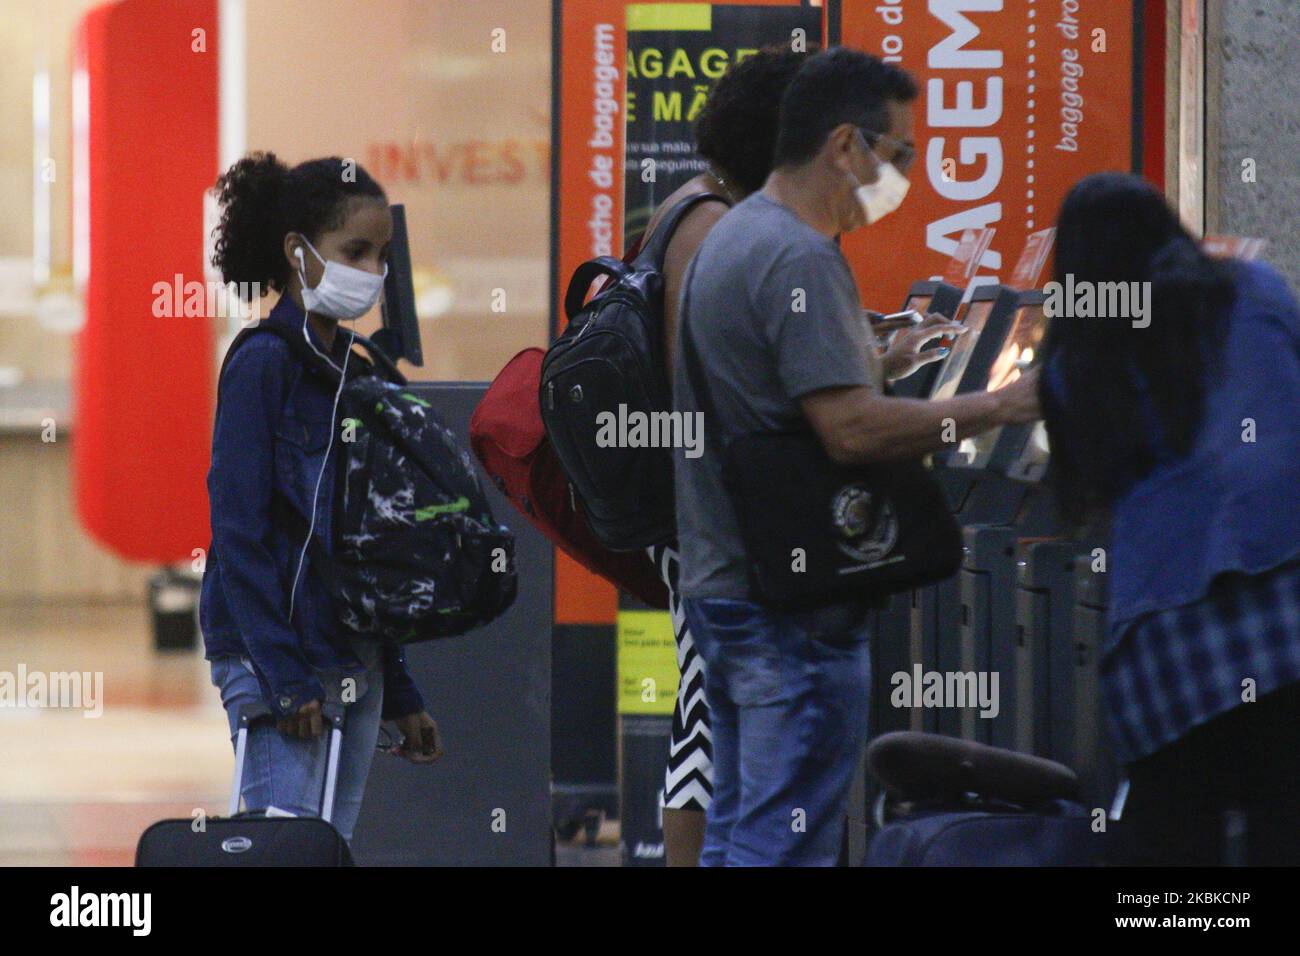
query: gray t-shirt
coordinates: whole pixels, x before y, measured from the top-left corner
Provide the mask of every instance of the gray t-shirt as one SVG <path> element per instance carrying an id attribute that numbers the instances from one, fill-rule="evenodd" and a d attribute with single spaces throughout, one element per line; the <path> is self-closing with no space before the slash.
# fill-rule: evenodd
<path id="1" fill-rule="evenodd" d="M 681 559 L 679 590 L 684 597 L 752 600 L 735 510 L 723 485 L 721 437 L 796 427 L 804 420 L 798 398 L 830 387 L 865 386 L 880 389 L 881 367 L 851 271 L 835 242 L 812 228 L 789 209 L 756 192 L 724 215 L 702 243 L 684 283 L 678 333 L 689 323 L 719 421 L 705 417 L 703 452 L 693 459 L 674 451 L 678 541 Z M 674 372 L 674 409 L 688 413 L 701 410 L 689 381 L 679 340 Z"/>

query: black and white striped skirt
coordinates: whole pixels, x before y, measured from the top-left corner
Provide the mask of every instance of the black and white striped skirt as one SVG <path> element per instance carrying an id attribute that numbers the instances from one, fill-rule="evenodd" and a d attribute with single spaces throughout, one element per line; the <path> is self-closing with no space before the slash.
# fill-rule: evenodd
<path id="1" fill-rule="evenodd" d="M 674 632 L 680 678 L 673 718 L 669 755 L 665 775 L 663 804 L 665 808 L 705 811 L 712 800 L 712 748 L 708 706 L 705 698 L 703 661 L 696 649 L 686 621 L 681 598 L 677 590 L 680 563 L 678 553 L 669 546 L 660 545 L 647 549 L 669 591 L 669 609 Z"/>

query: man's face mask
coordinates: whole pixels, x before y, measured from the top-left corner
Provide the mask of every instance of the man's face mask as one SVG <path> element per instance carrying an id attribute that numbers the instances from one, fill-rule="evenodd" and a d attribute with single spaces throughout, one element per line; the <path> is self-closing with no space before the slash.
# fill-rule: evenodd
<path id="1" fill-rule="evenodd" d="M 307 286 L 304 260 L 299 253 L 299 276 L 302 283 L 302 295 L 304 307 L 308 311 L 342 320 L 352 320 L 363 316 L 373 308 L 382 293 L 387 271 L 387 264 L 383 275 L 379 275 L 334 261 L 323 259 L 304 235 L 303 242 L 325 268 L 319 283 L 313 289 Z"/>
<path id="2" fill-rule="evenodd" d="M 867 225 L 873 224 L 899 207 L 908 193 L 910 182 L 892 163 L 878 160 L 878 177 L 875 183 L 857 185 L 855 195 L 864 213 Z M 864 134 L 859 130 L 859 134 L 865 149 L 872 152 Z"/>

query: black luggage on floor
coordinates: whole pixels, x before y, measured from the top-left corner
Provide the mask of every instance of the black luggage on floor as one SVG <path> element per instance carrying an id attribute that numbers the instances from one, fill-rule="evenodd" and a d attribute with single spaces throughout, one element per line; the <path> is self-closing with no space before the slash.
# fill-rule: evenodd
<path id="1" fill-rule="evenodd" d="M 207 818 L 201 831 L 196 832 L 194 819 L 163 820 L 152 825 L 140 836 L 135 861 L 137 867 L 222 867 L 312 866 L 333 867 L 354 865 L 348 844 L 331 824 L 342 738 L 343 706 L 326 703 L 322 710 L 330 726 L 326 773 L 320 818 L 300 817 L 268 817 L 260 811 L 238 813 L 249 726 L 258 719 L 270 719 L 270 710 L 261 704 L 240 713 L 229 818 Z"/>
<path id="2" fill-rule="evenodd" d="M 872 836 L 863 866 L 1088 866 L 1100 863 L 1105 833 L 1093 832 L 1089 811 L 1075 801 L 1079 783 L 1073 771 L 1056 762 L 978 743 L 934 734 L 905 731 L 883 735 L 868 746 L 868 765 L 883 787 L 876 809 L 877 832 Z"/>

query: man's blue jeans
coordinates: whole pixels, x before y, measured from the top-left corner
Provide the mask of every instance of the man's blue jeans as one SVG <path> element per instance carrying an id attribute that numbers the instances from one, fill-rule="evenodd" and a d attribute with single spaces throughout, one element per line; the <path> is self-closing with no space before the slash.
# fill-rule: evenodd
<path id="1" fill-rule="evenodd" d="M 839 855 L 850 786 L 866 738 L 870 687 L 869 611 L 860 605 L 838 605 L 809 612 L 779 613 L 748 602 L 717 599 L 684 600 L 687 621 L 705 665 L 705 683 L 713 734 L 714 797 L 708 811 L 701 865 L 834 865 Z"/>
<path id="2" fill-rule="evenodd" d="M 324 787 L 327 747 L 330 736 L 328 725 L 320 737 L 305 739 L 283 736 L 271 720 L 256 722 L 250 729 L 241 791 L 246 810 L 265 810 L 269 805 L 299 816 L 319 816 Z M 357 652 L 367 667 L 355 700 L 346 707 L 332 825 L 350 842 L 359 813 L 380 727 L 383 696 L 382 647 L 376 642 L 358 642 Z M 212 681 L 220 690 L 234 744 L 238 725 L 238 714 L 241 706 L 261 700 L 261 690 L 255 674 L 238 656 L 224 656 L 211 661 Z M 340 682 L 321 674 L 322 683 L 330 700 L 341 700 Z"/>

